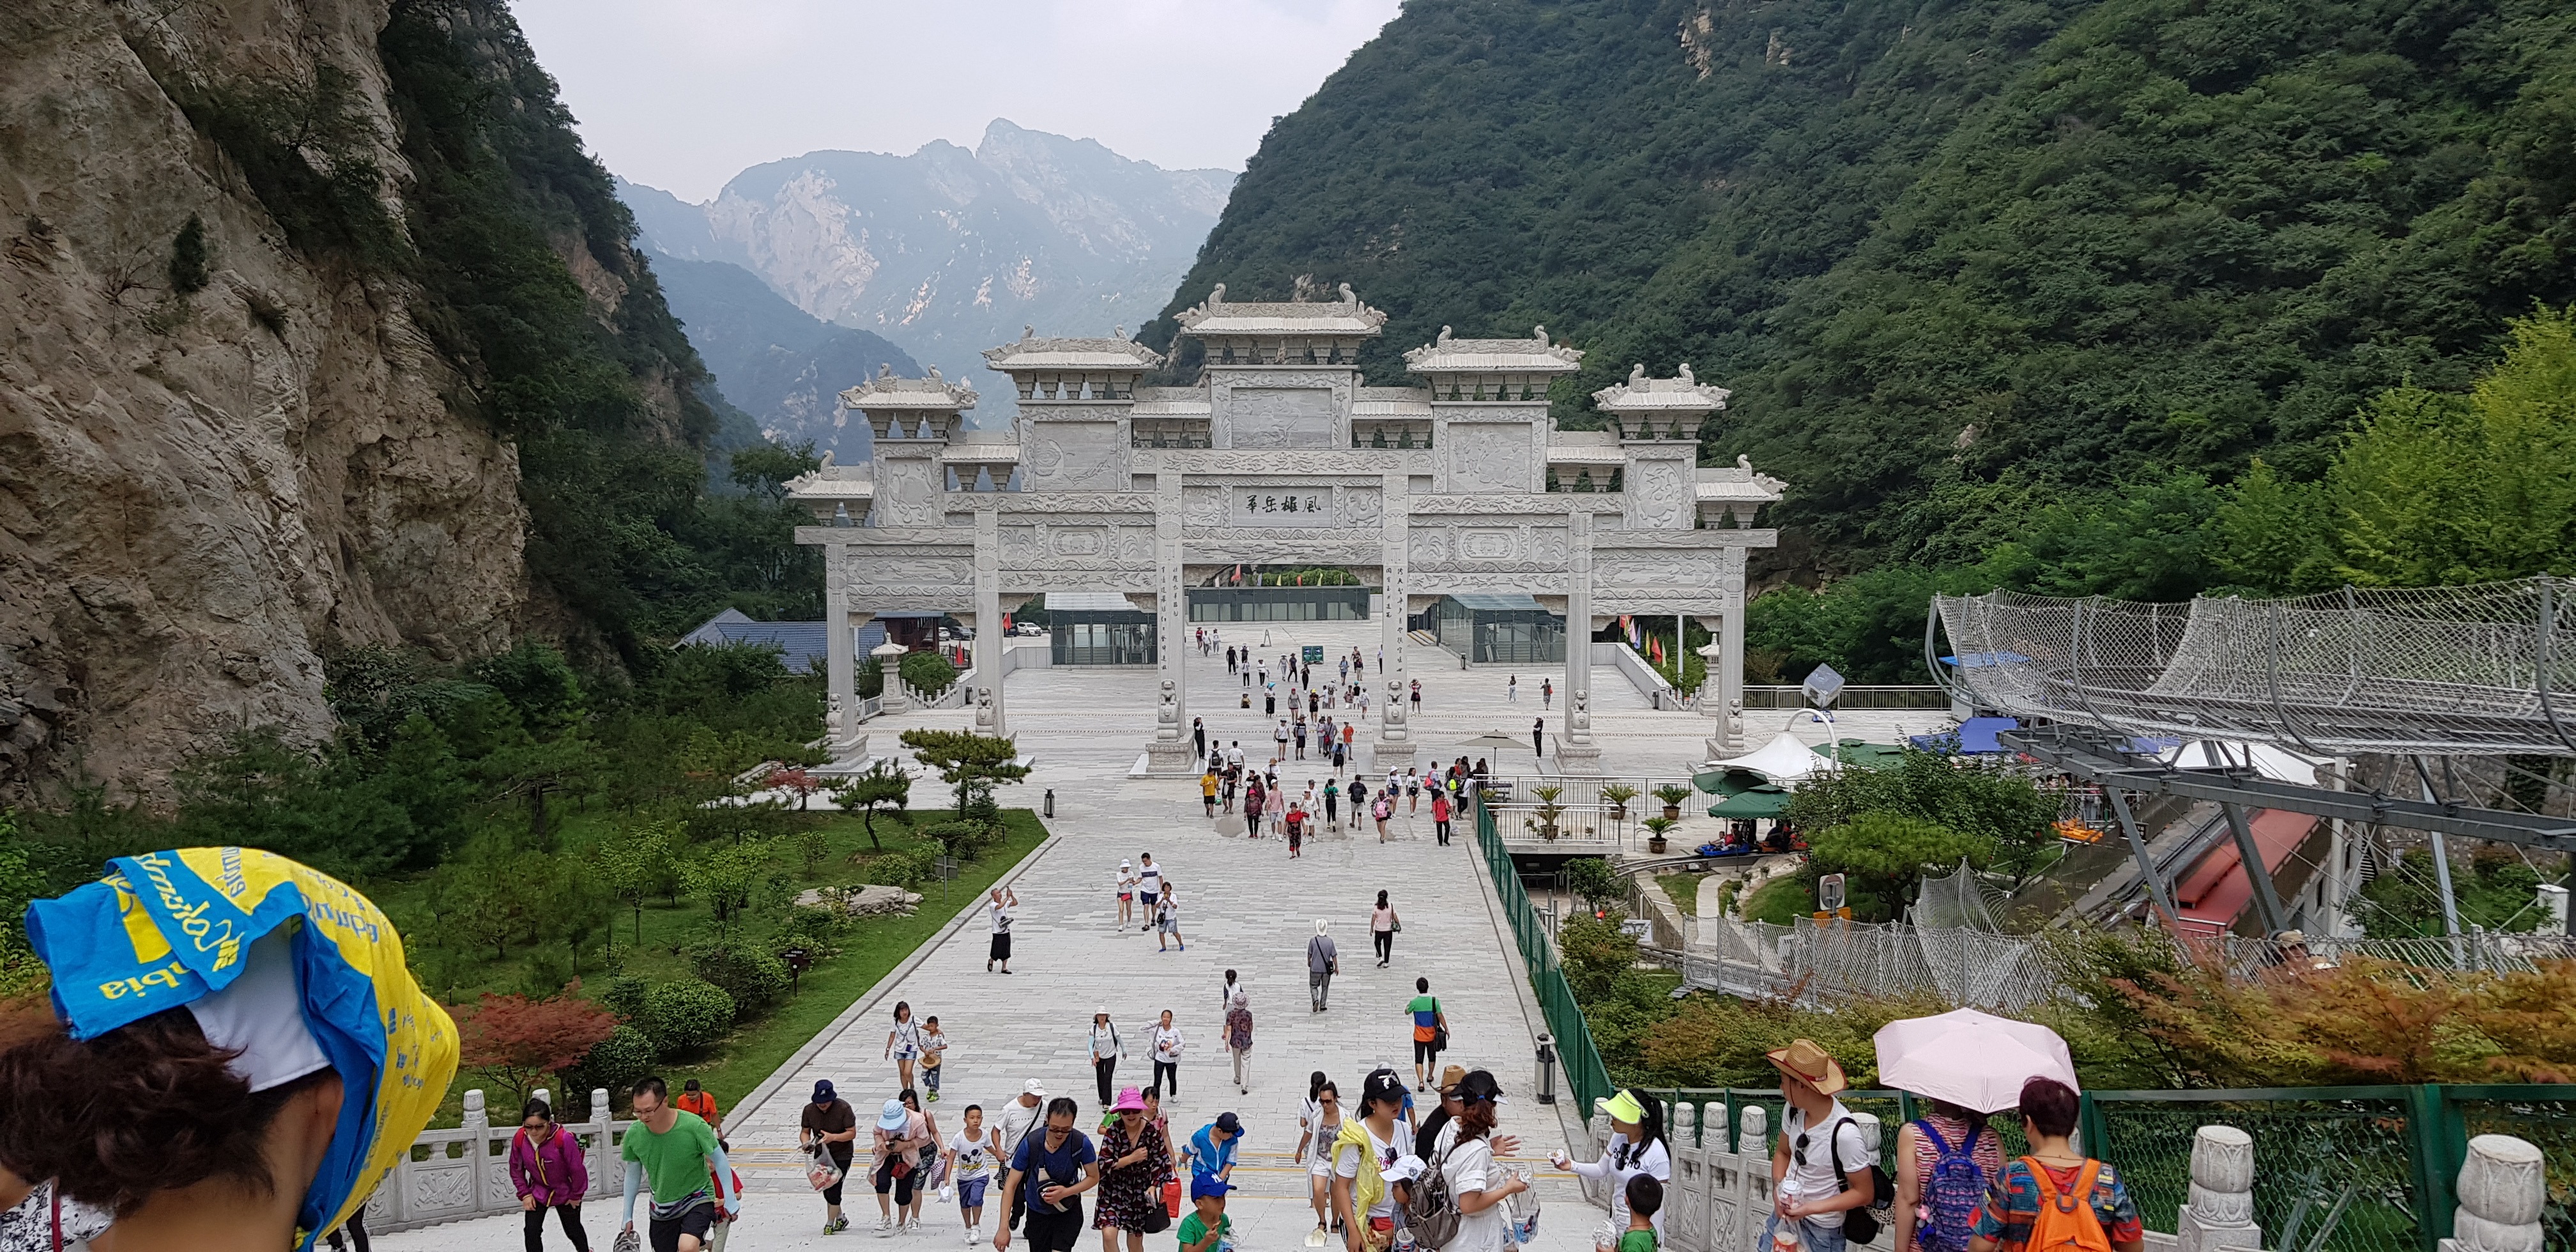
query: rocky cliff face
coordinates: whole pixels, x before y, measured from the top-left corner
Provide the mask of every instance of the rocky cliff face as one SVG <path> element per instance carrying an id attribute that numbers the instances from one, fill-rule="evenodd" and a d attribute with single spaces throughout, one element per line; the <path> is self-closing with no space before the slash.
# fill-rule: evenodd
<path id="1" fill-rule="evenodd" d="M 476 363 L 459 359 L 435 305 L 404 274 L 408 178 L 379 45 L 392 0 L 312 0 L 293 6 L 222 0 L 167 7 L 64 0 L 0 7 L 0 803 L 37 797 L 47 784 L 80 777 L 150 795 L 185 754 L 248 725 L 276 725 L 310 739 L 329 733 L 323 657 L 340 646 L 377 643 L 469 656 L 499 646 L 532 611 L 518 453 L 475 411 Z M 626 287 L 618 275 L 570 265 L 600 316 Z"/>

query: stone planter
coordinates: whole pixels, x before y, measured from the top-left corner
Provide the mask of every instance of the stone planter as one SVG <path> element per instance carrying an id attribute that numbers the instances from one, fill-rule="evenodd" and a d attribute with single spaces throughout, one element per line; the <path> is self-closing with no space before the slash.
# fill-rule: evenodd
<path id="1" fill-rule="evenodd" d="M 1681 819 L 1681 810 L 1679 804 L 1666 804 L 1663 809 L 1663 817 L 1677 821 Z"/>
<path id="2" fill-rule="evenodd" d="M 1657 835 L 1649 837 L 1648 844 L 1648 851 L 1652 854 L 1664 854 L 1667 850 L 1669 841 L 1666 836 Z"/>

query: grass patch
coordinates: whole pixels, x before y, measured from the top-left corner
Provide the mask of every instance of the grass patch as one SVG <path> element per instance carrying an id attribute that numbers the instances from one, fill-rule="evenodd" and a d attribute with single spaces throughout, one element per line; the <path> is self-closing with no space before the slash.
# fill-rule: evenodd
<path id="1" fill-rule="evenodd" d="M 1814 909 L 1813 898 L 1803 878 L 1793 874 L 1773 878 L 1758 888 L 1747 902 L 1744 911 L 1748 920 L 1784 925 L 1790 924 L 1797 917 L 1811 914 Z"/>
<path id="2" fill-rule="evenodd" d="M 744 1022 L 699 1057 L 666 1062 L 655 1071 L 675 1086 L 687 1078 L 698 1078 L 728 1109 L 951 919 L 958 910 L 1041 846 L 1048 832 L 1031 809 L 1004 809 L 1007 839 L 982 857 L 962 864 L 944 894 L 936 881 L 916 886 L 924 901 L 915 915 L 862 919 L 835 939 L 841 951 L 804 972 L 796 993 L 762 1018 Z M 641 910 L 641 944 L 637 943 L 637 913 L 621 906 L 617 911 L 613 953 L 585 948 L 579 968 L 586 997 L 605 990 L 611 972 L 660 981 L 690 976 L 685 947 L 715 937 L 717 929 L 707 906 L 683 894 L 676 906 L 666 900 L 649 903 Z M 485 952 L 468 955 L 419 943 L 413 957 L 425 987 L 447 1004 L 468 1003 L 484 992 L 530 991 L 531 968 L 552 970 L 568 953 L 517 952 L 503 960 Z M 793 836 L 770 840 L 769 867 L 795 889 L 867 880 L 861 860 L 878 852 L 857 818 L 828 809 L 807 815 L 826 840 L 830 853 L 809 875 Z M 372 884 L 370 894 L 409 935 L 428 887 L 424 879 Z M 938 844 L 881 815 L 875 825 L 885 853 L 937 855 Z M 495 1102 L 506 1098 L 469 1071 L 459 1071 L 432 1125 L 459 1125 L 464 1090 L 482 1085 Z M 623 817 L 581 814 L 564 824 L 567 844 L 608 836 Z M 772 924 L 756 910 L 753 918 L 732 928 L 736 939 L 754 943 Z M 912 813 L 921 826 L 945 817 L 945 810 L 931 809 Z"/>
<path id="3" fill-rule="evenodd" d="M 1699 886 L 1705 875 L 1686 872 L 1656 874 L 1656 879 L 1677 910 L 1684 916 L 1696 917 Z"/>

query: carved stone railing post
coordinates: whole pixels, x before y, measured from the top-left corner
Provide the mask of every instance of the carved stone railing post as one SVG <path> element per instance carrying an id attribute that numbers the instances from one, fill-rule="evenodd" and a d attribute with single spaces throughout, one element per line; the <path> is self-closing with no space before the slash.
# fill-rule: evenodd
<path id="1" fill-rule="evenodd" d="M 2544 1245 L 2541 1217 L 2547 1197 L 2543 1152 L 2530 1142 L 2511 1136 L 2488 1134 L 2471 1138 L 2456 1183 L 2457 1208 L 2454 1215 L 2452 1235 L 2441 1241 L 2441 1252 L 2540 1252 Z"/>
<path id="2" fill-rule="evenodd" d="M 2197 1130 L 2190 1159 L 2190 1180 L 2187 1200 L 2176 1216 L 2176 1252 L 2214 1252 L 2221 1248 L 2262 1249 L 2262 1231 L 2254 1220 L 2255 1157 L 2250 1134 L 2225 1125 L 2206 1125 Z"/>

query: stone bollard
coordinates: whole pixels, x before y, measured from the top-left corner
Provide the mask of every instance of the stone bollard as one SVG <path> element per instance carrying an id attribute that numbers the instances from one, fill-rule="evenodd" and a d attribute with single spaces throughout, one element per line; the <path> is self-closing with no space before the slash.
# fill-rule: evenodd
<path id="1" fill-rule="evenodd" d="M 465 1128 L 481 1130 L 489 1127 L 485 1093 L 479 1089 L 469 1089 L 463 1096 L 463 1124 Z"/>
<path id="2" fill-rule="evenodd" d="M 2540 1219 L 2546 1198 L 2543 1152 L 2534 1145 L 2517 1137 L 2489 1134 L 2471 1138 L 2457 1180 L 2453 1235 L 2440 1241 L 2442 1252 L 2541 1252 L 2543 1241 Z"/>
<path id="3" fill-rule="evenodd" d="M 2253 1219 L 2255 1163 L 2251 1136 L 2238 1128 L 2208 1124 L 2197 1130 L 2190 1159 L 2190 1179 L 2187 1202 L 2178 1210 L 2175 1241 L 2177 1252 L 2214 1252 L 2221 1248 L 2262 1249 L 2262 1231 Z"/>
<path id="4" fill-rule="evenodd" d="M 1702 1141 L 1709 1152 L 1732 1152 L 1735 1146 L 1731 1136 L 1734 1129 L 1729 1120 L 1726 1105 L 1720 1101 L 1707 1104 L 1704 1117 L 1705 1127 L 1702 1133 Z"/>
<path id="5" fill-rule="evenodd" d="M 1759 1105 L 1749 1105 L 1741 1111 L 1740 1124 L 1735 1141 L 1736 1149 L 1740 1154 L 1755 1155 L 1767 1155 L 1763 1140 L 1768 1128 L 1768 1109 Z M 1767 1199 L 1768 1171 L 1762 1174 Z"/>

